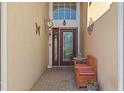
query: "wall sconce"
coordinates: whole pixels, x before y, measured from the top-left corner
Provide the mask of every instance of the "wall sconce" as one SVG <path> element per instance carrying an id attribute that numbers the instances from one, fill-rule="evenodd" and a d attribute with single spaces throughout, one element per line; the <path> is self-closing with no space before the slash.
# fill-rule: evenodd
<path id="1" fill-rule="evenodd" d="M 66 25 L 66 21 L 64 19 L 63 24 L 64 27 Z"/>
<path id="2" fill-rule="evenodd" d="M 89 35 L 91 35 L 93 31 L 94 23 L 93 23 L 88 27 L 88 31 Z"/>
<path id="3" fill-rule="evenodd" d="M 93 18 L 90 18 L 88 29 L 87 29 L 90 36 L 92 34 L 94 26 L 94 23 Z"/>

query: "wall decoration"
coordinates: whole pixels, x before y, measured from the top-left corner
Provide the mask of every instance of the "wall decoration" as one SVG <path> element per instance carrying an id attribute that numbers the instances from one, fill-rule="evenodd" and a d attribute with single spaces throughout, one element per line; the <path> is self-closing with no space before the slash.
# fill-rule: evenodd
<path id="1" fill-rule="evenodd" d="M 91 35 L 93 31 L 94 23 L 93 18 L 90 18 L 89 25 L 87 31 L 88 29 L 88 34 Z"/>
<path id="2" fill-rule="evenodd" d="M 40 26 L 38 26 L 37 22 L 35 22 L 36 32 L 36 36 L 38 34 L 40 37 Z"/>
<path id="3" fill-rule="evenodd" d="M 53 20 L 48 18 L 49 19 L 44 19 L 44 24 L 47 29 L 48 27 L 49 35 L 50 36 L 51 36 L 52 28 L 54 24 L 53 25 Z"/>
<path id="4" fill-rule="evenodd" d="M 92 23 L 88 28 L 88 34 L 91 35 L 93 31 L 94 23 Z"/>
<path id="5" fill-rule="evenodd" d="M 89 7 L 92 3 L 93 2 L 89 2 Z"/>
<path id="6" fill-rule="evenodd" d="M 52 20 L 48 19 L 47 25 L 50 29 L 51 28 L 53 27 L 53 23 Z"/>

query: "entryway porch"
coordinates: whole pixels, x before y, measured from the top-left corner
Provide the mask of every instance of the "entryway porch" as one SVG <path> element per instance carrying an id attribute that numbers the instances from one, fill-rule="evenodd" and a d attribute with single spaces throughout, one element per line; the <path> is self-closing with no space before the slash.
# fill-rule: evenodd
<path id="1" fill-rule="evenodd" d="M 54 68 L 50 68 L 45 71 L 41 76 L 39 79 L 34 85 L 31 90 L 34 91 L 86 91 L 86 88 L 77 88 L 76 85 L 74 78 L 74 76 L 73 67 L 52 67 Z"/>

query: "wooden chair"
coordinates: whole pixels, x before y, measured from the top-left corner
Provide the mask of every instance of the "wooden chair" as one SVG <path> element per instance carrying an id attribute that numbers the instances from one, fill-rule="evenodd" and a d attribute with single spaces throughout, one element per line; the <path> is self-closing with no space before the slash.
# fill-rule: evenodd
<path id="1" fill-rule="evenodd" d="M 88 80 L 92 80 L 96 81 L 96 58 L 90 55 L 87 55 L 87 57 L 82 59 L 84 61 L 86 61 L 86 64 L 82 64 L 78 62 L 80 61 L 77 59 L 78 60 L 74 59 L 74 75 L 76 82 L 78 88 L 82 87 L 86 87 L 85 82 Z"/>

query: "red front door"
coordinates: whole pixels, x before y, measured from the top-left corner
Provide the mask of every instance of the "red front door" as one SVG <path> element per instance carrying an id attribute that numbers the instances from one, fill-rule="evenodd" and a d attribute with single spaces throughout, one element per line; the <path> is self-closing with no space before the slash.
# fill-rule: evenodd
<path id="1" fill-rule="evenodd" d="M 78 46 L 77 41 L 77 30 L 75 29 L 60 29 L 56 28 L 56 30 L 54 27 L 53 32 L 53 41 L 52 39 L 53 43 L 53 65 L 61 65 L 59 66 L 66 65 L 73 65 L 73 63 L 72 58 L 76 56 L 77 56 L 77 44 Z"/>

